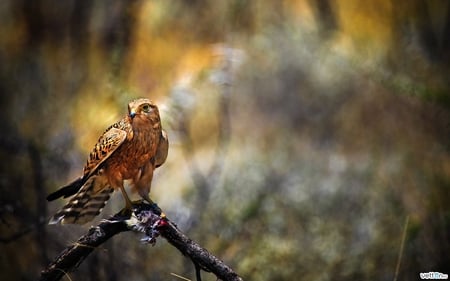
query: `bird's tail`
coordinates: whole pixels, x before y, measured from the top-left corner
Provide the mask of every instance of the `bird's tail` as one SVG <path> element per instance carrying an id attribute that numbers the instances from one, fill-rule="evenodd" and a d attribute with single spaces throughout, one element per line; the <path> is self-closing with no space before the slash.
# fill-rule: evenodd
<path id="1" fill-rule="evenodd" d="M 47 201 L 52 201 L 57 199 L 61 197 L 66 198 L 71 196 L 77 193 L 87 180 L 83 177 L 80 177 L 72 182 L 66 186 L 61 187 L 61 188 L 47 196 Z"/>
<path id="2" fill-rule="evenodd" d="M 75 224 L 83 224 L 90 221 L 99 214 L 106 204 L 113 189 L 101 176 L 92 176 L 84 183 L 78 191 L 62 209 L 60 210 L 50 219 L 49 224 L 57 224 L 59 223 L 66 224 L 70 223 Z"/>

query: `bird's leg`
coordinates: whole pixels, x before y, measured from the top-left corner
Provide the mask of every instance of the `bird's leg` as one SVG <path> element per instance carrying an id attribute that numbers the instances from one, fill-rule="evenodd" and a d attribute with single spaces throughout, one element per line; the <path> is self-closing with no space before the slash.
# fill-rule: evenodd
<path id="1" fill-rule="evenodd" d="M 152 206 L 154 210 L 157 210 L 161 217 L 165 217 L 165 215 L 161 210 L 157 204 L 152 201 L 149 196 L 149 195 L 151 188 L 151 183 L 153 175 L 153 170 L 155 169 L 154 162 L 150 161 L 143 167 L 142 167 L 139 175 L 135 180 L 135 188 L 138 192 L 140 196 Z"/>
<path id="2" fill-rule="evenodd" d="M 123 213 L 125 215 L 129 215 L 131 213 L 132 209 L 132 203 L 127 194 L 123 185 L 122 186 L 121 184 L 120 189 L 125 200 L 125 207 L 122 211 L 121 213 Z"/>
<path id="3" fill-rule="evenodd" d="M 149 193 L 140 193 L 141 197 L 149 203 L 151 204 L 155 204 L 150 198 L 148 194 Z"/>

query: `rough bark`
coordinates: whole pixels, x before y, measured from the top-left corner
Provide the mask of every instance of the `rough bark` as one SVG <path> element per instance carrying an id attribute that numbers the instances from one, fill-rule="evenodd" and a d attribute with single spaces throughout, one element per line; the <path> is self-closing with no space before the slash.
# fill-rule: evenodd
<path id="1" fill-rule="evenodd" d="M 161 210 L 154 204 L 150 204 L 139 202 L 134 204 L 134 206 L 131 216 L 123 216 L 123 212 L 120 212 L 111 218 L 104 220 L 96 226 L 91 227 L 86 234 L 79 238 L 78 241 L 68 247 L 43 270 L 42 269 L 40 280 L 59 280 L 66 274 L 76 269 L 90 253 L 113 236 L 125 231 L 135 231 L 147 234 L 141 241 L 152 244 L 155 243 L 157 236 L 164 237 L 168 242 L 179 250 L 184 255 L 190 258 L 193 262 L 195 267 L 214 274 L 219 280 L 243 280 L 233 270 L 219 259 L 210 253 L 179 230 L 175 224 L 163 215 L 161 215 Z"/>

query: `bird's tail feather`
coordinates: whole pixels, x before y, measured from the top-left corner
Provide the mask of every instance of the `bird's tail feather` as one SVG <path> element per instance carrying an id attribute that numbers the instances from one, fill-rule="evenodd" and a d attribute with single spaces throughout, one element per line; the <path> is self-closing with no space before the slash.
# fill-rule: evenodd
<path id="1" fill-rule="evenodd" d="M 66 186 L 64 186 L 52 193 L 47 196 L 47 201 L 52 201 L 62 197 L 66 198 L 71 196 L 77 193 L 86 181 L 85 177 L 80 177 L 72 182 Z"/>
<path id="2" fill-rule="evenodd" d="M 85 183 L 63 208 L 60 210 L 50 219 L 49 224 L 56 224 L 60 223 L 65 224 L 69 223 L 78 224 L 83 224 L 90 221 L 99 214 L 106 204 L 113 189 L 110 185 L 105 185 L 104 181 L 99 180 L 99 176 L 91 176 Z"/>

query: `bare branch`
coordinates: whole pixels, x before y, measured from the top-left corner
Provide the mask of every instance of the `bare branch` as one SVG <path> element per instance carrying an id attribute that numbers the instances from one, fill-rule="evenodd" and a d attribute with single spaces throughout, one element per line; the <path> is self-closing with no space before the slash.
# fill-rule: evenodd
<path id="1" fill-rule="evenodd" d="M 178 249 L 182 254 L 190 258 L 200 269 L 215 274 L 218 279 L 223 280 L 243 280 L 231 268 L 192 240 L 178 229 L 174 223 L 161 214 L 161 210 L 154 204 L 149 204 L 141 202 L 134 204 L 133 211 L 130 217 L 124 217 L 119 213 L 112 217 L 89 229 L 87 233 L 78 239 L 79 240 L 67 248 L 52 262 L 42 271 L 40 280 L 59 280 L 67 273 L 76 269 L 93 250 L 113 236 L 122 232 L 131 230 L 145 233 L 146 235 L 141 241 L 154 244 L 157 236 L 162 236 L 172 245 Z"/>

